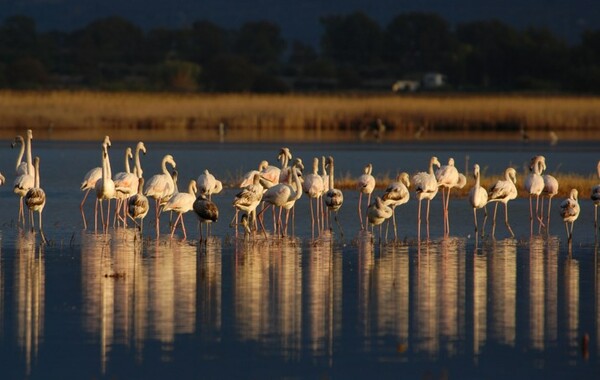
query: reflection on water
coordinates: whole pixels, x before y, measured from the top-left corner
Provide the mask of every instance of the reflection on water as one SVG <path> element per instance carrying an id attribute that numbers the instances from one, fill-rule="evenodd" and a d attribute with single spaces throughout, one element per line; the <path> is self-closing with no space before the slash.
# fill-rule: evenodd
<path id="1" fill-rule="evenodd" d="M 146 247 L 143 254 L 141 241 L 135 230 L 117 230 L 109 235 L 82 234 L 82 270 L 83 326 L 85 331 L 98 337 L 100 348 L 102 373 L 105 373 L 111 349 L 117 343 L 128 347 L 133 343 L 138 361 L 143 360 L 145 342 L 154 341 L 160 342 L 164 360 L 169 361 L 176 334 L 194 334 L 196 315 L 196 247 L 184 243 L 163 244 Z"/>
<path id="2" fill-rule="evenodd" d="M 517 277 L 517 268 L 516 264 L 517 254 L 516 240 L 507 239 L 501 242 L 494 242 L 491 247 L 490 259 L 489 280 L 491 303 L 491 340 L 514 347 L 516 334 L 516 299 Z"/>
<path id="3" fill-rule="evenodd" d="M 298 354 L 301 347 L 302 319 L 302 269 L 301 265 L 302 251 L 297 241 L 287 239 L 274 244 L 236 244 L 235 261 L 234 306 L 235 330 L 242 341 L 255 341 L 261 343 L 263 348 L 270 348 L 274 350 L 270 354 L 277 355 L 280 351 L 285 358 L 291 358 Z"/>
<path id="4" fill-rule="evenodd" d="M 197 313 L 199 321 L 200 335 L 212 342 L 216 342 L 220 341 L 222 330 L 222 249 L 220 240 L 216 239 L 209 239 L 206 245 L 199 245 L 197 256 L 198 264 L 198 290 L 199 296 L 198 309 Z"/>
<path id="5" fill-rule="evenodd" d="M 17 237 L 16 244 L 17 255 L 15 261 L 15 306 L 17 329 L 17 344 L 25 358 L 26 374 L 29 375 L 32 365 L 35 365 L 40 345 L 43 339 L 44 331 L 45 281 L 45 267 L 42 247 L 36 247 L 35 235 L 29 232 L 20 232 Z"/>
<path id="6" fill-rule="evenodd" d="M 570 256 L 565 259 L 564 268 L 564 278 L 562 282 L 564 287 L 564 310 L 566 314 L 565 323 L 563 329 L 566 333 L 566 339 L 568 343 L 570 357 L 576 357 L 579 352 L 579 267 L 579 262 Z"/>

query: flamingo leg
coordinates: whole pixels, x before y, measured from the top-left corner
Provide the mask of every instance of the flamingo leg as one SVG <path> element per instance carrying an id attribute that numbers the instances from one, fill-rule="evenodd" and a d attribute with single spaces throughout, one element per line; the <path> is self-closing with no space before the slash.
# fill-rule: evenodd
<path id="1" fill-rule="evenodd" d="M 495 240 L 495 236 L 496 218 L 498 205 L 497 201 L 494 208 L 494 209 L 492 229 L 492 236 Z"/>
<path id="2" fill-rule="evenodd" d="M 157 240 L 159 237 L 159 200 L 157 199 L 155 199 L 155 217 L 156 235 Z"/>
<path id="3" fill-rule="evenodd" d="M 449 237 L 450 232 L 449 228 L 449 202 L 451 190 L 450 187 L 448 190 L 446 203 L 445 208 L 445 217 L 446 229 L 446 233 Z"/>
<path id="4" fill-rule="evenodd" d="M 187 236 L 184 221 L 183 214 L 180 214 L 180 220 L 184 236 L 183 238 L 184 242 L 187 238 Z"/>
<path id="5" fill-rule="evenodd" d="M 542 216 L 538 213 L 538 211 L 539 195 L 537 195 L 536 200 L 536 216 L 538 220 L 539 226 L 539 232 L 541 232 L 541 228 L 546 226 L 544 225 Z M 543 207 L 543 198 L 542 200 L 542 209 Z"/>
<path id="6" fill-rule="evenodd" d="M 95 210 L 94 214 L 95 216 L 94 225 L 95 233 L 97 233 L 97 218 L 98 204 L 98 200 L 96 197 L 95 204 Z"/>
<path id="7" fill-rule="evenodd" d="M 420 236 L 421 218 L 421 199 L 419 199 L 418 212 L 418 240 L 420 243 Z"/>
<path id="8" fill-rule="evenodd" d="M 486 221 L 487 221 L 488 215 L 487 209 L 487 205 L 485 206 L 484 207 L 484 219 L 482 228 L 481 232 L 481 236 L 482 238 L 484 237 Z"/>
<path id="9" fill-rule="evenodd" d="M 532 237 L 533 233 L 533 216 L 532 199 L 532 195 L 531 193 L 529 197 L 530 205 L 530 234 Z"/>
<path id="10" fill-rule="evenodd" d="M 365 216 L 364 221 L 365 219 L 365 224 L 367 227 L 369 223 L 368 218 L 368 207 L 371 203 L 371 197 L 372 193 L 369 193 L 367 202 L 368 202 L 367 206 L 367 210 L 365 212 Z"/>
<path id="11" fill-rule="evenodd" d="M 429 218 L 430 200 L 430 199 L 427 200 L 426 217 L 427 237 L 427 240 L 431 239 L 430 238 Z"/>
<path id="12" fill-rule="evenodd" d="M 508 221 L 508 210 L 507 203 L 505 203 L 505 223 L 507 228 L 511 234 L 511 237 L 514 238 L 514 233 Z"/>
<path id="13" fill-rule="evenodd" d="M 362 214 L 361 210 L 362 194 L 363 196 L 362 191 L 359 195 L 358 211 L 361 228 L 362 231 L 364 228 Z"/>
<path id="14" fill-rule="evenodd" d="M 395 241 L 399 240 L 398 239 L 397 232 L 397 227 L 395 215 L 395 207 L 394 207 L 392 216 L 394 231 Z"/>
<path id="15" fill-rule="evenodd" d="M 474 224 L 475 229 L 475 233 L 476 237 L 478 233 L 478 229 L 477 216 L 476 209 L 477 208 L 473 207 Z"/>
<path id="16" fill-rule="evenodd" d="M 91 189 L 92 188 L 88 188 L 86 192 L 80 205 L 80 209 L 84 225 L 84 230 L 88 229 L 87 228 L 87 223 L 83 207 Z"/>
<path id="17" fill-rule="evenodd" d="M 311 197 L 309 200 L 310 209 L 311 213 L 311 226 L 312 238 L 314 241 L 314 232 L 315 222 L 313 208 L 313 201 Z M 317 207 L 318 209 L 318 206 Z"/>
<path id="18" fill-rule="evenodd" d="M 107 215 L 105 227 L 105 233 L 109 232 L 108 231 L 110 216 L 110 199 L 108 199 L 107 202 Z"/>
<path id="19" fill-rule="evenodd" d="M 101 200 L 99 201 L 100 205 L 100 209 L 101 219 L 103 230 L 104 228 L 104 218 L 103 205 L 103 201 Z"/>
<path id="20" fill-rule="evenodd" d="M 546 225 L 548 233 L 549 233 L 550 224 L 551 208 L 552 196 L 549 197 L 548 205 L 548 209 L 547 213 L 548 213 L 547 217 L 547 221 Z"/>
<path id="21" fill-rule="evenodd" d="M 42 212 L 40 209 L 39 214 L 39 226 L 40 234 L 42 241 L 43 244 L 47 244 L 47 240 L 43 231 L 42 222 Z"/>

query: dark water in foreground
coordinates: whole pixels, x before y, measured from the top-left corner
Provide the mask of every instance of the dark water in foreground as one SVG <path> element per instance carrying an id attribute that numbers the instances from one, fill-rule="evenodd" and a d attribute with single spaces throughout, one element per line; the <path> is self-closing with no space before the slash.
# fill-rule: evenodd
<path id="1" fill-rule="evenodd" d="M 39 238 L 14 226 L 18 201 L 7 186 L 0 189 L 0 369 L 2 378 L 199 378 L 348 377 L 423 378 L 589 378 L 600 373 L 600 266 L 593 224 L 593 206 L 589 200 L 580 200 L 582 213 L 575 225 L 575 239 L 570 247 L 554 202 L 550 232 L 530 236 L 527 199 L 511 201 L 508 213 L 517 239 L 510 239 L 500 219 L 495 239 L 473 239 L 472 214 L 465 198 L 450 201 L 451 237 L 442 240 L 441 205 L 438 198 L 431 205 L 431 242 L 416 244 L 416 202 L 412 200 L 398 211 L 401 243 L 374 245 L 369 234 L 358 234 L 357 193 L 347 189 L 340 217 L 346 236 L 327 234 L 315 242 L 311 242 L 307 199 L 301 198 L 296 209 L 295 238 L 248 243 L 235 239 L 227 225 L 233 213 L 229 206 L 235 190 L 230 188 L 214 198 L 223 213 L 207 245 L 198 245 L 195 219 L 187 215 L 189 242 L 167 239 L 167 217 L 162 218 L 164 234 L 157 243 L 150 228 L 144 240 L 132 229 L 111 230 L 108 236 L 81 231 L 79 182 L 88 169 L 99 164 L 98 147 L 43 143 L 34 153 L 42 157 L 42 184 L 49 198 L 43 217 L 50 245 L 39 246 Z M 443 161 L 451 155 L 500 167 L 512 164 L 518 167 L 532 155 L 528 150 L 502 147 L 466 148 L 450 152 L 442 145 L 416 151 L 398 148 L 360 150 L 352 146 L 336 146 L 339 170 L 359 173 L 364 163 L 414 172 L 425 168 L 424 158 L 434 153 Z M 195 177 L 207 166 L 219 177 L 253 168 L 258 157 L 272 155 L 276 147 L 214 147 L 171 144 L 165 147 L 149 147 L 143 162 L 146 177 L 156 173 L 163 154 L 172 149 L 183 178 Z M 580 169 L 580 173 L 593 172 L 597 158 L 591 149 L 540 150 L 551 164 Z M 306 161 L 326 150 L 324 146 L 291 148 Z M 122 168 L 121 146 L 111 149 L 113 167 Z M 8 170 L 14 151 L 0 150 L 5 175 Z"/>

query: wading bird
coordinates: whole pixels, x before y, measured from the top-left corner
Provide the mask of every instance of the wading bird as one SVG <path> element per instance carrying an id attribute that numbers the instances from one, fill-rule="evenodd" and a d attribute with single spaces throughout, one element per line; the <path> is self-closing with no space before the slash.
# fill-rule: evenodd
<path id="1" fill-rule="evenodd" d="M 455 162 L 453 158 L 449 158 L 448 164 L 440 167 L 435 173 L 436 179 L 438 182 L 438 186 L 442 188 L 442 202 L 443 210 L 444 232 L 444 236 L 449 236 L 449 220 L 448 209 L 451 189 L 459 186 L 459 173 L 455 166 Z M 445 193 L 446 188 L 448 193 L 447 197 Z"/>
<path id="2" fill-rule="evenodd" d="M 393 215 L 393 211 L 391 207 L 387 206 L 380 197 L 376 197 L 374 202 L 368 206 L 367 213 L 368 222 L 372 225 L 372 234 L 374 226 L 379 225 L 379 243 L 381 243 L 382 235 L 382 225 L 384 221 L 389 219 Z"/>
<path id="3" fill-rule="evenodd" d="M 30 217 L 31 230 L 34 231 L 33 213 L 38 211 L 39 217 L 39 229 L 41 238 L 43 243 L 47 243 L 43 230 L 42 219 L 42 214 L 46 201 L 46 196 L 44 190 L 40 186 L 40 158 L 36 156 L 34 160 L 34 187 L 28 190 L 27 194 L 25 196 L 25 203 L 29 209 Z"/>
<path id="4" fill-rule="evenodd" d="M 597 209 L 599 205 L 600 207 L 600 184 L 593 186 L 591 190 L 591 200 L 593 201 L 594 205 L 594 225 L 596 229 L 598 226 L 598 216 Z M 597 166 L 597 174 L 600 179 L 600 161 L 598 161 Z"/>
<path id="5" fill-rule="evenodd" d="M 195 180 L 190 180 L 188 187 L 188 192 L 179 192 L 173 195 L 166 203 L 163 208 L 164 211 L 173 211 L 179 215 L 172 227 L 171 234 L 171 238 L 173 238 L 176 227 L 180 221 L 184 235 L 183 240 L 186 240 L 187 236 L 184 221 L 183 214 L 184 214 L 192 210 L 196 198 L 197 188 L 197 184 Z"/>
<path id="6" fill-rule="evenodd" d="M 128 200 L 128 211 L 130 216 L 138 226 L 141 233 L 143 233 L 143 223 L 144 219 L 148 213 L 149 209 L 149 202 L 147 198 L 143 193 L 144 181 L 143 177 L 140 177 L 139 180 L 137 193 L 131 196 Z M 135 219 L 140 219 L 140 223 L 138 225 Z"/>
<path id="7" fill-rule="evenodd" d="M 421 203 L 423 199 L 427 200 L 426 218 L 427 236 L 429 240 L 429 215 L 430 201 L 434 198 L 438 191 L 438 183 L 432 166 L 436 165 L 439 169 L 441 165 L 437 157 L 433 156 L 430 160 L 428 172 L 420 172 L 413 176 L 413 182 L 415 186 L 416 196 L 419 202 L 418 207 L 418 239 L 420 242 L 421 212 Z"/>
<path id="8" fill-rule="evenodd" d="M 329 167 L 329 171 L 328 175 L 329 179 L 329 188 L 325 195 L 325 204 L 329 211 L 334 213 L 334 217 L 340 231 L 340 234 L 343 239 L 343 231 L 339 222 L 337 213 L 343 204 L 344 199 L 343 194 L 341 190 L 335 188 L 334 183 L 334 160 L 332 156 L 329 156 L 327 166 Z"/>
<path id="9" fill-rule="evenodd" d="M 84 225 L 84 230 L 87 229 L 87 223 L 83 207 L 88 196 L 90 191 L 95 188 L 96 183 L 102 176 L 102 167 L 95 167 L 86 173 L 81 184 L 80 190 L 86 192 L 80 205 L 80 209 Z M 104 140 L 102 145 L 107 145 L 108 148 L 111 144 L 109 136 L 105 136 Z M 96 198 L 95 207 L 95 213 L 97 213 L 98 202 Z"/>
<path id="10" fill-rule="evenodd" d="M 166 202 L 171 197 L 175 190 L 175 185 L 173 179 L 165 166 L 168 164 L 175 168 L 176 164 L 172 155 L 168 154 L 163 157 L 161 165 L 162 173 L 152 176 L 146 183 L 144 191 L 144 195 L 155 200 L 155 217 L 156 237 L 158 238 L 160 233 L 159 228 L 160 204 Z"/>
<path id="11" fill-rule="evenodd" d="M 198 176 L 197 181 L 197 188 L 200 194 L 205 194 L 210 201 L 212 198 L 212 194 L 216 194 L 220 193 L 223 187 L 222 182 L 214 177 L 208 170 L 204 170 L 202 174 Z"/>
<path id="12" fill-rule="evenodd" d="M 573 231 L 573 226 L 575 221 L 578 217 L 580 212 L 580 207 L 578 203 L 578 192 L 576 189 L 572 189 L 568 198 L 563 201 L 560 205 L 560 214 L 564 221 L 568 239 L 569 243 L 572 241 Z M 569 229 L 568 223 L 572 223 Z"/>
<path id="13" fill-rule="evenodd" d="M 361 206 L 362 198 L 363 194 L 368 194 L 367 208 L 371 201 L 371 196 L 376 184 L 375 178 L 372 175 L 372 171 L 373 167 L 371 162 L 364 167 L 364 171 L 362 175 L 358 177 L 357 185 L 357 189 L 359 192 L 358 213 L 361 227 L 361 229 L 365 229 L 365 226 L 363 224 L 363 220 Z"/>
<path id="14" fill-rule="evenodd" d="M 530 213 L 530 228 L 531 236 L 533 233 L 533 212 L 532 199 L 535 194 L 536 200 L 535 215 L 541 227 L 543 224 L 539 211 L 539 197 L 544 188 L 544 181 L 541 175 L 541 167 L 545 165 L 545 158 L 542 156 L 536 156 L 531 159 L 530 169 L 531 173 L 527 177 L 524 184 L 525 190 L 529 193 Z"/>
<path id="15" fill-rule="evenodd" d="M 111 171 L 110 160 L 108 154 L 108 148 L 106 144 L 102 144 L 102 177 L 95 183 L 95 188 L 97 199 L 100 203 L 101 216 L 103 227 L 105 234 L 108 230 L 108 226 L 110 218 L 110 200 L 116 198 L 116 191 L 114 183 L 111 177 Z M 103 199 L 107 201 L 107 215 L 105 221 L 102 203 Z M 97 220 L 97 212 L 95 215 L 95 220 Z"/>
<path id="16" fill-rule="evenodd" d="M 123 203 L 123 220 L 126 227 L 127 199 L 132 196 L 138 191 L 139 178 L 142 178 L 143 172 L 140 160 L 140 152 L 146 153 L 146 149 L 143 142 L 138 142 L 136 148 L 134 166 L 133 171 L 130 171 L 128 158 L 132 157 L 130 148 L 127 148 L 125 158 L 125 172 L 120 172 L 114 176 L 114 180 L 117 193 L 117 213 L 121 208 L 119 203 Z"/>
<path id="17" fill-rule="evenodd" d="M 394 235 L 396 241 L 397 239 L 397 228 L 395 214 L 395 208 L 408 202 L 410 198 L 410 194 L 408 189 L 410 186 L 409 176 L 407 172 L 402 172 L 397 176 L 396 181 L 391 183 L 386 189 L 382 197 L 383 202 L 392 208 L 392 218 L 394 230 Z"/>
<path id="18" fill-rule="evenodd" d="M 473 209 L 474 222 L 475 230 L 475 235 L 478 235 L 477 209 L 484 208 L 484 220 L 481 232 L 481 236 L 484 236 L 485 225 L 487 218 L 487 212 L 488 194 L 486 190 L 481 186 L 480 181 L 480 168 L 478 164 L 474 164 L 474 170 L 473 175 L 475 179 L 475 184 L 469 193 L 469 201 Z"/>
<path id="19" fill-rule="evenodd" d="M 218 208 L 215 203 L 207 199 L 207 197 L 203 194 L 199 194 L 193 204 L 193 209 L 197 216 L 199 221 L 198 223 L 200 235 L 199 239 L 202 243 L 203 240 L 207 241 L 210 236 L 210 223 L 216 223 L 218 220 L 219 212 Z M 207 224 L 207 238 L 205 239 L 203 238 L 202 229 L 202 224 Z"/>
<path id="20" fill-rule="evenodd" d="M 237 225 L 238 212 L 241 210 L 246 212 L 249 216 L 249 221 L 254 225 L 254 229 L 257 229 L 256 213 L 256 209 L 259 203 L 261 202 L 264 191 L 264 189 L 260 183 L 260 173 L 254 173 L 253 182 L 245 187 L 240 192 L 236 194 L 232 203 L 235 209 L 235 214 L 229 226 Z M 236 228 L 236 237 L 237 235 L 237 226 Z"/>
<path id="21" fill-rule="evenodd" d="M 319 159 L 314 156 L 313 163 L 313 172 L 304 176 L 303 191 L 308 195 L 311 215 L 311 224 L 312 236 L 314 239 L 315 218 L 317 222 L 317 229 L 321 231 L 320 216 L 321 213 L 320 208 L 320 200 L 324 190 L 323 178 L 318 173 L 318 169 Z M 315 217 L 315 213 L 313 209 L 313 199 L 315 200 L 316 208 L 316 218 Z"/>
<path id="22" fill-rule="evenodd" d="M 505 224 L 511 235 L 514 239 L 514 233 L 508 221 L 508 209 L 507 205 L 509 201 L 514 199 L 517 197 L 518 193 L 516 186 L 517 179 L 516 178 L 516 169 L 509 167 L 504 171 L 504 179 L 498 180 L 491 188 L 488 193 L 488 202 L 500 202 L 504 204 L 505 210 Z M 493 219 L 492 236 L 496 235 L 495 234 L 496 217 L 497 211 L 498 203 L 495 204 Z"/>
<path id="23" fill-rule="evenodd" d="M 18 175 L 13 182 L 13 192 L 19 196 L 19 212 L 18 221 L 22 221 L 23 225 L 25 225 L 24 207 L 23 204 L 24 198 L 29 189 L 34 188 L 34 167 L 32 161 L 32 153 L 31 142 L 33 138 L 32 130 L 27 130 L 26 153 L 26 164 L 19 163 L 16 169 Z M 23 147 L 23 138 L 18 135 L 12 146 L 19 141 Z M 22 157 L 21 152 L 18 156 Z"/>
<path id="24" fill-rule="evenodd" d="M 552 198 L 557 195 L 559 188 L 559 184 L 557 180 L 554 176 L 545 173 L 542 177 L 544 181 L 544 188 L 542 192 L 542 202 L 540 215 L 543 220 L 544 207 L 543 196 L 548 197 L 548 202 L 547 213 L 548 213 L 546 225 L 547 231 L 549 232 L 550 225 L 551 207 Z M 543 173 L 544 170 L 546 170 L 546 166 L 545 161 L 540 163 L 540 173 Z"/>

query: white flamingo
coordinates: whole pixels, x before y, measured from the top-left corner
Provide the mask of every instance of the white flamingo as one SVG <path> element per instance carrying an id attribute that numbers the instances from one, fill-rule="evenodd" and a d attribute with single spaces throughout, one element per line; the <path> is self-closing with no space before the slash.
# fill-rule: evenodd
<path id="1" fill-rule="evenodd" d="M 531 234 L 533 234 L 533 212 L 532 199 L 535 194 L 536 200 L 535 214 L 538 221 L 541 227 L 543 223 L 539 213 L 539 197 L 542 192 L 544 188 L 544 181 L 541 175 L 540 169 L 542 164 L 546 159 L 542 156 L 536 156 L 532 158 L 530 168 L 531 173 L 527 177 L 524 184 L 525 190 L 529 193 L 530 213 L 530 222 Z"/>
<path id="2" fill-rule="evenodd" d="M 304 183 L 302 184 L 303 192 L 308 194 L 311 214 L 311 223 L 312 235 L 314 239 L 315 213 L 313 209 L 313 198 L 316 204 L 317 226 L 318 231 L 321 231 L 320 218 L 320 200 L 323 194 L 324 190 L 323 178 L 318 173 L 319 159 L 314 156 L 313 163 L 313 172 L 304 176 Z"/>
<path id="3" fill-rule="evenodd" d="M 110 200 L 116 198 L 116 191 L 114 182 L 111 177 L 112 177 L 109 155 L 108 154 L 108 146 L 105 144 L 102 145 L 102 177 L 95 183 L 95 189 L 97 198 L 100 202 L 101 215 L 104 232 L 108 232 L 108 225 L 110 218 Z M 107 216 L 105 221 L 102 203 L 103 199 L 107 201 Z M 95 215 L 95 219 L 97 219 L 97 212 Z"/>
<path id="4" fill-rule="evenodd" d="M 325 229 L 325 227 L 328 223 L 326 216 L 329 214 L 325 212 L 323 197 L 327 192 L 329 189 L 329 175 L 327 174 L 326 165 L 326 160 L 325 156 L 322 156 L 321 166 L 322 172 L 321 170 L 321 175 L 323 183 L 323 193 L 321 197 L 321 207 L 322 211 L 321 220 L 322 229 Z"/>
<path id="5" fill-rule="evenodd" d="M 159 226 L 160 204 L 165 202 L 171 197 L 175 190 L 175 184 L 171 175 L 165 166 L 168 164 L 175 168 L 176 164 L 172 155 L 168 154 L 163 157 L 161 165 L 162 173 L 152 176 L 145 185 L 144 195 L 155 200 L 155 214 L 156 236 L 158 240 L 159 234 Z"/>
<path id="6" fill-rule="evenodd" d="M 386 189 L 382 197 L 383 202 L 392 208 L 392 218 L 394 230 L 394 235 L 396 241 L 397 239 L 397 228 L 395 214 L 395 208 L 408 202 L 410 198 L 410 194 L 408 189 L 410 186 L 409 176 L 407 172 L 403 172 L 397 175 L 396 181 L 392 182 Z M 386 231 L 387 234 L 387 228 Z"/>
<path id="7" fill-rule="evenodd" d="M 88 196 L 90 191 L 95 188 L 96 183 L 102 176 L 102 167 L 95 167 L 87 172 L 84 177 L 80 187 L 80 191 L 86 191 L 82 201 L 80 205 L 80 209 L 82 217 L 84 224 L 84 230 L 87 229 L 87 223 L 83 207 Z M 109 136 L 105 136 L 102 145 L 111 146 L 111 142 Z M 96 198 L 95 207 L 95 213 L 97 213 L 98 202 Z"/>
<path id="8" fill-rule="evenodd" d="M 593 201 L 594 205 L 594 215 L 595 215 L 594 219 L 595 223 L 594 222 L 595 230 L 598 226 L 598 216 L 597 209 L 600 204 L 600 184 L 593 186 L 591 190 L 591 200 Z M 598 161 L 597 166 L 597 174 L 600 179 L 600 161 Z"/>
<path id="9" fill-rule="evenodd" d="M 301 198 L 302 188 L 296 169 L 304 169 L 300 159 L 296 159 L 292 168 L 292 177 L 291 179 L 296 186 L 295 188 L 289 183 L 280 183 L 268 189 L 264 194 L 262 200 L 273 207 L 273 211 L 274 233 L 277 234 L 279 232 L 283 236 L 287 230 L 290 210 L 294 205 L 297 199 Z M 284 207 L 286 210 L 286 219 L 285 226 L 282 226 L 281 215 L 281 211 Z M 277 223 L 275 220 L 275 207 L 281 207 Z M 268 208 L 264 208 L 261 212 L 262 213 Z"/>
<path id="10" fill-rule="evenodd" d="M 204 170 L 202 174 L 198 176 L 197 181 L 197 188 L 200 193 L 206 195 L 209 200 L 212 198 L 212 194 L 216 194 L 220 193 L 223 187 L 222 182 L 214 177 L 208 170 Z"/>
<path id="11" fill-rule="evenodd" d="M 25 201 L 30 213 L 30 221 L 32 233 L 34 229 L 33 213 L 38 211 L 39 217 L 39 229 L 41 238 L 43 243 L 47 243 L 43 230 L 42 221 L 42 214 L 46 201 L 46 196 L 44 191 L 40 185 L 40 158 L 36 156 L 34 162 L 34 187 L 28 190 L 27 194 L 25 196 Z"/>
<path id="12" fill-rule="evenodd" d="M 504 204 L 505 208 L 505 224 L 511 235 L 514 239 L 514 233 L 508 221 L 508 210 L 507 205 L 509 201 L 514 199 L 517 197 L 518 193 L 516 186 L 517 179 L 516 178 L 516 169 L 509 167 L 504 171 L 504 178 L 496 182 L 488 192 L 488 202 L 500 202 Z M 495 234 L 496 216 L 498 203 L 495 204 L 493 219 L 492 236 L 496 235 Z"/>
<path id="13" fill-rule="evenodd" d="M 218 220 L 219 212 L 218 208 L 215 203 L 210 200 L 203 194 L 199 194 L 193 204 L 193 209 L 196 214 L 198 218 L 199 222 L 200 241 L 208 241 L 210 234 L 210 229 L 209 227 L 211 223 L 216 223 Z M 207 238 L 205 239 L 203 238 L 202 229 L 202 224 L 207 224 Z"/>
<path id="14" fill-rule="evenodd" d="M 13 148 L 17 145 L 20 145 L 20 150 L 16 162 L 15 171 L 17 176 L 24 174 L 26 174 L 30 171 L 27 162 L 22 160 L 25 153 L 25 142 L 22 136 L 19 135 L 15 137 L 15 140 L 11 144 L 11 148 Z M 32 167 L 31 172 L 34 172 Z"/>
<path id="15" fill-rule="evenodd" d="M 484 209 L 484 220 L 481 235 L 483 237 L 485 229 L 485 225 L 487 218 L 487 212 L 488 194 L 486 190 L 481 186 L 480 179 L 480 168 L 478 164 L 475 164 L 473 173 L 475 180 L 475 184 L 469 193 L 469 201 L 473 209 L 473 213 L 475 229 L 475 235 L 477 238 L 478 232 L 477 211 L 475 210 L 482 208 Z"/>
<path id="16" fill-rule="evenodd" d="M 133 220 L 140 219 L 139 228 L 140 232 L 143 233 L 143 221 L 148 213 L 149 209 L 149 202 L 147 197 L 143 193 L 144 182 L 144 178 L 140 176 L 138 183 L 138 188 L 137 193 L 133 195 L 129 198 L 127 202 L 129 215 Z"/>
<path id="17" fill-rule="evenodd" d="M 438 183 L 432 166 L 436 165 L 439 169 L 441 165 L 437 157 L 433 156 L 430 160 L 428 172 L 420 172 L 413 176 L 413 182 L 415 186 L 416 196 L 419 202 L 418 209 L 418 239 L 420 242 L 421 212 L 421 203 L 423 199 L 427 200 L 426 218 L 427 236 L 429 240 L 429 215 L 430 201 L 434 198 L 438 191 Z"/>
<path id="18" fill-rule="evenodd" d="M 548 197 L 548 214 L 547 219 L 546 226 L 549 232 L 550 225 L 551 207 L 552 198 L 558 194 L 559 186 L 558 180 L 553 176 L 545 173 L 542 177 L 544 181 L 544 188 L 542 192 L 542 196 Z M 546 164 L 543 160 L 540 164 L 540 173 L 546 170 Z M 544 207 L 543 198 L 541 207 L 540 216 L 543 220 Z"/>
<path id="19" fill-rule="evenodd" d="M 580 212 L 580 207 L 578 201 L 578 193 L 577 189 L 572 189 L 568 198 L 561 202 L 560 207 L 560 214 L 564 221 L 567 233 L 568 241 L 571 242 L 573 234 L 573 226 L 575 221 L 578 217 Z M 569 230 L 568 223 L 572 224 Z"/>
<path id="20" fill-rule="evenodd" d="M 15 179 L 13 183 L 13 192 L 20 197 L 18 221 L 22 221 L 23 225 L 25 224 L 24 208 L 23 204 L 24 198 L 29 189 L 33 188 L 35 184 L 34 181 L 34 168 L 32 160 L 32 153 L 31 142 L 33 138 L 32 129 L 27 130 L 26 151 L 26 165 L 19 164 L 18 172 L 22 172 Z M 24 166 L 27 172 L 23 172 L 23 168 Z"/>
<path id="21" fill-rule="evenodd" d="M 371 162 L 364 167 L 364 171 L 362 175 L 360 175 L 357 181 L 357 189 L 359 193 L 358 211 L 361 229 L 365 229 L 365 226 L 363 224 L 363 220 L 361 206 L 362 198 L 363 194 L 368 194 L 367 206 L 371 204 L 371 196 L 376 184 L 375 178 L 371 174 L 373 168 Z"/>
<path id="22" fill-rule="evenodd" d="M 449 158 L 448 164 L 440 167 L 435 173 L 436 179 L 438 182 L 438 186 L 442 188 L 442 202 L 443 210 L 444 232 L 444 236 L 449 236 L 449 214 L 448 209 L 451 189 L 454 187 L 458 187 L 460 176 L 459 178 L 459 173 L 455 166 L 455 162 L 453 158 Z M 445 194 L 446 188 L 448 193 L 447 195 Z"/>
<path id="23" fill-rule="evenodd" d="M 134 169 L 131 172 L 129 164 L 129 158 L 133 158 L 131 148 L 126 148 L 125 159 L 125 172 L 118 173 L 114 176 L 114 180 L 117 193 L 117 210 L 121 209 L 120 204 L 122 203 L 123 207 L 122 208 L 123 215 L 122 219 L 126 227 L 127 199 L 137 193 L 139 181 L 143 174 L 140 159 L 140 152 L 146 153 L 146 149 L 143 142 L 138 142 L 135 153 Z"/>
<path id="24" fill-rule="evenodd" d="M 329 188 L 325 194 L 324 198 L 326 206 L 330 212 L 334 212 L 334 217 L 340 231 L 341 236 L 343 239 L 343 231 L 340 224 L 338 219 L 337 214 L 339 210 L 343 204 L 344 199 L 343 194 L 341 190 L 335 188 L 334 183 L 334 160 L 332 156 L 329 156 L 328 158 L 329 176 Z"/>
<path id="25" fill-rule="evenodd" d="M 372 227 L 379 225 L 379 241 L 381 244 L 382 232 L 382 225 L 384 221 L 389 219 L 394 213 L 391 207 L 385 204 L 383 200 L 379 197 L 376 197 L 374 202 L 368 206 L 367 211 L 367 218 Z"/>
<path id="26" fill-rule="evenodd" d="M 198 190 L 196 180 L 190 180 L 188 187 L 188 192 L 179 192 L 173 195 L 167 202 L 163 208 L 164 211 L 172 211 L 177 212 L 178 216 L 173 225 L 171 232 L 171 238 L 173 238 L 176 227 L 180 221 L 184 235 L 183 240 L 186 240 L 187 236 L 184 221 L 183 214 L 192 210 L 196 197 L 196 193 Z"/>
<path id="27" fill-rule="evenodd" d="M 281 148 L 277 158 L 281 164 L 280 174 L 279 176 L 278 183 L 284 183 L 288 182 L 288 178 L 290 177 L 290 170 L 289 163 L 292 159 L 292 155 L 290 149 L 286 147 Z"/>
<path id="28" fill-rule="evenodd" d="M 268 161 L 264 160 L 259 163 L 258 170 L 251 170 L 247 172 L 242 176 L 242 180 L 239 185 L 239 188 L 245 188 L 246 186 L 250 185 L 254 182 L 254 178 L 255 174 L 261 174 L 261 172 L 269 166 Z"/>
<path id="29" fill-rule="evenodd" d="M 254 223 L 254 228 L 257 228 L 256 208 L 261 201 L 264 192 L 264 188 L 260 183 L 260 173 L 254 173 L 253 182 L 247 186 L 235 196 L 232 204 L 235 209 L 235 214 L 230 226 L 233 226 L 237 220 L 239 211 L 241 210 L 246 212 L 252 219 L 247 221 Z M 236 227 L 236 236 L 237 234 L 237 225 Z"/>

